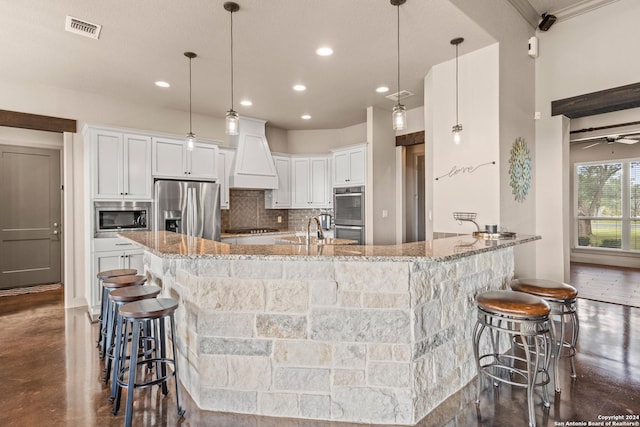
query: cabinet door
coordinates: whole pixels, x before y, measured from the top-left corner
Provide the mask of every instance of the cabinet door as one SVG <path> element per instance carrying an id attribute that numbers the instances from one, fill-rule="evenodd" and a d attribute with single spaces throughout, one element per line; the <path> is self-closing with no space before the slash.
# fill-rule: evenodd
<path id="1" fill-rule="evenodd" d="M 182 140 L 163 138 L 153 138 L 153 142 L 152 151 L 153 155 L 152 164 L 153 176 L 183 178 L 187 176 L 185 152 L 185 142 Z"/>
<path id="2" fill-rule="evenodd" d="M 350 158 L 349 154 L 345 152 L 339 153 L 334 153 L 333 158 L 334 177 L 333 181 L 335 186 L 347 184 L 349 182 L 350 172 Z"/>
<path id="3" fill-rule="evenodd" d="M 234 151 L 225 149 L 219 149 L 218 154 L 218 166 L 217 164 L 218 181 L 221 187 L 220 198 L 221 209 L 229 209 L 229 175 L 231 172 L 231 166 L 233 161 Z"/>
<path id="4" fill-rule="evenodd" d="M 93 199 L 105 199 L 122 198 L 123 194 L 123 138 L 122 134 L 114 132 L 99 130 L 94 130 L 92 136 L 92 159 L 94 167 L 93 178 L 94 178 L 93 195 Z"/>
<path id="5" fill-rule="evenodd" d="M 327 187 L 327 160 L 324 158 L 312 158 L 309 160 L 310 178 L 309 177 L 310 185 L 310 197 L 309 201 L 311 206 L 316 207 L 324 207 L 328 206 Z"/>
<path id="6" fill-rule="evenodd" d="M 193 151 L 187 153 L 187 176 L 191 179 L 214 180 L 218 179 L 217 169 L 218 153 L 218 149 L 217 145 L 205 143 L 196 142 Z"/>
<path id="7" fill-rule="evenodd" d="M 349 152 L 349 172 L 350 170 L 349 183 L 351 185 L 365 185 L 366 175 L 366 163 L 365 148 L 358 148 L 360 149 L 355 149 Z"/>
<path id="8" fill-rule="evenodd" d="M 105 252 L 98 252 L 94 253 L 94 270 L 92 275 L 93 285 L 90 290 L 90 295 L 91 311 L 94 313 L 99 313 L 102 296 L 102 288 L 100 282 L 96 277 L 99 272 L 109 270 L 119 269 L 123 268 L 123 251 L 107 251 Z"/>
<path id="9" fill-rule="evenodd" d="M 134 135 L 124 135 L 124 173 L 123 177 L 124 187 L 124 198 L 137 200 L 144 199 L 152 199 L 152 193 L 151 156 L 151 138 L 149 137 Z"/>
<path id="10" fill-rule="evenodd" d="M 292 197 L 292 206 L 306 208 L 310 206 L 309 167 L 309 159 L 298 159 L 294 158 L 292 161 L 292 182 L 293 186 Z"/>
<path id="11" fill-rule="evenodd" d="M 129 268 L 137 270 L 139 275 L 144 275 L 144 262 L 143 258 L 144 250 L 137 250 L 135 251 L 129 251 L 125 252 L 124 257 L 124 268 Z"/>
<path id="12" fill-rule="evenodd" d="M 273 158 L 278 178 L 278 189 L 273 191 L 273 208 L 285 208 L 291 206 L 291 159 L 287 157 L 279 157 L 273 156 Z"/>

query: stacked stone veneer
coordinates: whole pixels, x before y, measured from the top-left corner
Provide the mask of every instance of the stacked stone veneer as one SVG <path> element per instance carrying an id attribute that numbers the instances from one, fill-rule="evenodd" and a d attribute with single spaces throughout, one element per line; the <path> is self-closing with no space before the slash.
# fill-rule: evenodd
<path id="1" fill-rule="evenodd" d="M 414 424 L 446 398 L 468 383 L 476 375 L 471 336 L 476 317 L 473 298 L 480 291 L 505 288 L 513 273 L 512 247 L 448 261 L 341 260 L 335 259 L 264 258 L 236 259 L 220 257 L 186 258 L 162 258 L 146 252 L 145 263 L 152 280 L 163 287 L 163 293 L 181 301 L 176 320 L 179 343 L 179 378 L 201 409 L 218 411 L 383 424 Z"/>

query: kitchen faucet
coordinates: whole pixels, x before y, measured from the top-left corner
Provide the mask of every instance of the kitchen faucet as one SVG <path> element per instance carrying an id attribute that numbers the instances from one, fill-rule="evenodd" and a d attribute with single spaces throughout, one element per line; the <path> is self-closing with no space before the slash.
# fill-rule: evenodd
<path id="1" fill-rule="evenodd" d="M 315 220 L 317 228 L 317 236 L 318 240 L 322 240 L 325 238 L 321 225 L 319 218 L 316 216 L 311 216 L 313 217 L 309 217 L 307 224 L 307 229 L 306 233 L 307 245 L 310 241 L 310 228 L 312 220 Z"/>

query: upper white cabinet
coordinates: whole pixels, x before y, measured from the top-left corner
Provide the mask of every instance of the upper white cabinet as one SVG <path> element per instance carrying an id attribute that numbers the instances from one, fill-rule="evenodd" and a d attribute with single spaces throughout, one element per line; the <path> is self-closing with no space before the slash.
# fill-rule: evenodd
<path id="1" fill-rule="evenodd" d="M 274 209 L 287 208 L 291 207 L 291 157 L 275 154 L 272 156 L 278 178 L 278 189 L 270 190 L 265 191 L 265 208 L 270 208 Z"/>
<path id="2" fill-rule="evenodd" d="M 360 185 L 366 185 L 366 144 L 362 144 L 355 146 L 333 150 L 333 187 L 342 187 Z"/>
<path id="3" fill-rule="evenodd" d="M 218 147 L 216 144 L 199 141 L 195 143 L 193 150 L 188 150 L 186 142 L 184 139 L 157 137 L 153 137 L 153 155 L 152 168 L 154 177 L 175 178 L 214 181 L 218 179 L 217 164 L 218 166 Z"/>
<path id="4" fill-rule="evenodd" d="M 292 202 L 291 206 L 294 208 L 324 208 L 329 207 L 329 202 L 330 198 L 327 184 L 328 176 L 328 160 L 326 156 L 320 157 L 292 157 L 291 161 L 293 190 L 292 193 Z"/>
<path id="5" fill-rule="evenodd" d="M 128 199 L 143 200 L 152 198 L 151 153 L 151 138 L 147 136 L 114 131 L 97 128 L 90 128 L 88 133 L 91 147 L 92 177 L 92 198 L 101 200 Z"/>
<path id="6" fill-rule="evenodd" d="M 229 178 L 233 161 L 235 150 L 224 148 L 219 148 L 218 153 L 218 163 L 217 168 L 219 177 L 218 181 L 221 187 L 220 192 L 220 201 L 221 209 L 229 209 Z"/>

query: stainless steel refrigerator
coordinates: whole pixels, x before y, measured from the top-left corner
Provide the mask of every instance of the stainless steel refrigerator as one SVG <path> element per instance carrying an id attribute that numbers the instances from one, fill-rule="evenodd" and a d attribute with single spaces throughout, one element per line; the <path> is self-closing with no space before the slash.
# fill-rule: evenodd
<path id="1" fill-rule="evenodd" d="M 156 180 L 155 185 L 155 225 L 158 230 L 166 230 L 202 238 L 219 241 L 221 229 L 220 184 L 209 182 L 166 180 Z"/>

